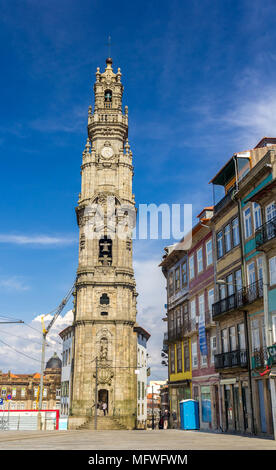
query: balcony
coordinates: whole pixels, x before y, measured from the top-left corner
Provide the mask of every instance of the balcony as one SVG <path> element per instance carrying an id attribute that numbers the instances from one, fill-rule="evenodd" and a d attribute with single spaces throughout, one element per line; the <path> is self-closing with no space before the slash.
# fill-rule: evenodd
<path id="1" fill-rule="evenodd" d="M 262 279 L 257 281 L 244 288 L 243 288 L 227 297 L 213 304 L 212 309 L 213 321 L 217 317 L 234 309 L 237 309 L 245 306 L 263 297 L 263 284 Z"/>
<path id="2" fill-rule="evenodd" d="M 168 331 L 168 340 L 167 340 L 170 344 L 170 342 L 179 341 L 183 339 L 183 328 L 179 328 L 177 329 L 173 329 Z"/>
<path id="3" fill-rule="evenodd" d="M 276 217 L 274 217 L 274 218 L 264 224 L 256 230 L 255 234 L 255 238 L 256 248 L 260 247 L 261 246 L 267 242 L 275 238 L 276 236 Z"/>
<path id="4" fill-rule="evenodd" d="M 268 351 L 266 347 L 262 347 L 264 348 L 255 349 L 251 358 L 251 361 L 252 369 L 256 369 L 261 367 L 265 367 L 268 364 L 270 356 Z"/>
<path id="5" fill-rule="evenodd" d="M 234 188 L 233 188 L 214 206 L 214 216 L 217 213 L 225 206 L 231 201 L 232 195 L 234 191 Z"/>
<path id="6" fill-rule="evenodd" d="M 247 368 L 248 366 L 248 357 L 247 350 L 236 350 L 234 351 L 228 352 L 215 355 L 215 369 L 223 369 L 239 367 L 242 368 Z"/>

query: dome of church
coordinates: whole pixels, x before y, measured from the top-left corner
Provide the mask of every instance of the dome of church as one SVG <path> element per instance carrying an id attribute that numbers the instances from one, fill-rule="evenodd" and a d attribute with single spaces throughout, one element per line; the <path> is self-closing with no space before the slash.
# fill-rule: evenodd
<path id="1" fill-rule="evenodd" d="M 62 362 L 60 358 L 58 356 L 56 352 L 55 352 L 53 356 L 47 361 L 46 365 L 46 369 L 61 369 L 62 367 Z"/>

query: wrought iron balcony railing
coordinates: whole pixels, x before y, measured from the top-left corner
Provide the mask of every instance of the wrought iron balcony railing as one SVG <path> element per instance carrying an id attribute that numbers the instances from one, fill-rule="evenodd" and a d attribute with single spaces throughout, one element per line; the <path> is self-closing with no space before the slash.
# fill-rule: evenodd
<path id="1" fill-rule="evenodd" d="M 241 289 L 235 293 L 234 293 L 229 296 L 214 303 L 212 307 L 212 311 L 213 319 L 231 310 L 236 309 L 251 303 L 258 299 L 263 297 L 263 283 L 262 278 L 246 287 Z"/>
<path id="2" fill-rule="evenodd" d="M 275 238 L 276 236 L 276 217 L 274 217 L 274 218 L 264 224 L 255 231 L 255 240 L 256 246 L 257 248 L 261 246 L 268 241 Z"/>
<path id="3" fill-rule="evenodd" d="M 217 354 L 215 356 L 215 369 L 220 369 L 231 368 L 236 367 L 247 368 L 248 364 L 248 357 L 247 350 L 238 350 Z"/>
<path id="4" fill-rule="evenodd" d="M 270 356 L 268 351 L 266 347 L 262 347 L 254 350 L 252 355 L 251 360 L 252 369 L 256 369 L 268 365 L 268 363 Z"/>

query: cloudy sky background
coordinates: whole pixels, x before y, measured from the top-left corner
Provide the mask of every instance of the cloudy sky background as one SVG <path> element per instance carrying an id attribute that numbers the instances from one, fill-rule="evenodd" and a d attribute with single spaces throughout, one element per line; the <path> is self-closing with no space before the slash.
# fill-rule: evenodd
<path id="1" fill-rule="evenodd" d="M 0 325 L 0 355 L 0 369 L 18 372 L 39 371 L 41 326 L 39 317 L 57 307 L 74 280 L 78 259 L 78 234 L 75 212 L 80 186 L 81 155 L 86 141 L 87 110 L 92 101 L 93 86 L 97 65 L 103 70 L 107 53 L 107 37 L 111 33 L 114 68 L 121 67 L 123 83 L 125 87 L 124 101 L 129 107 L 129 138 L 135 164 L 134 191 L 137 204 L 192 203 L 194 219 L 204 206 L 212 204 L 212 190 L 208 182 L 233 153 L 251 148 L 264 136 L 276 136 L 276 58 L 275 1 L 219 0 L 189 0 L 122 2 L 83 0 L 46 0 L 0 0 L 1 73 L 0 78 L 1 111 L 0 120 L 1 179 L 0 274 L 0 314 L 22 319 L 35 330 L 23 325 Z M 166 298 L 164 279 L 158 267 L 165 246 L 174 242 L 170 240 L 136 240 L 134 246 L 134 262 L 138 293 L 138 322 L 152 334 L 149 344 L 153 379 L 164 378 L 167 372 L 161 366 L 160 352 L 165 325 L 161 320 L 164 315 Z M 70 320 L 66 312 L 72 308 L 70 303 L 53 329 L 52 342 L 47 349 L 47 358 L 60 347 L 58 333 Z M 29 359 L 14 350 L 28 355 Z"/>

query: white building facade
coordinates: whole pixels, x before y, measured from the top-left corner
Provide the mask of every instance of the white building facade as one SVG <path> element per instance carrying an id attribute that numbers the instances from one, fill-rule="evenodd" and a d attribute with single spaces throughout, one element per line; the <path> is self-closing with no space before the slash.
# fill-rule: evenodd
<path id="1" fill-rule="evenodd" d="M 138 369 L 137 378 L 137 423 L 136 427 L 139 429 L 146 429 L 147 425 L 147 380 L 148 376 L 147 371 L 148 371 L 147 348 L 147 342 L 151 335 L 145 330 L 139 326 L 135 326 L 134 330 L 137 335 L 137 371 Z"/>
<path id="2" fill-rule="evenodd" d="M 72 368 L 73 346 L 73 326 L 69 326 L 59 333 L 59 335 L 63 342 L 62 362 L 61 383 L 61 405 L 60 407 L 61 417 L 69 417 L 70 407 L 71 392 L 72 380 L 71 381 L 72 374 Z"/>

